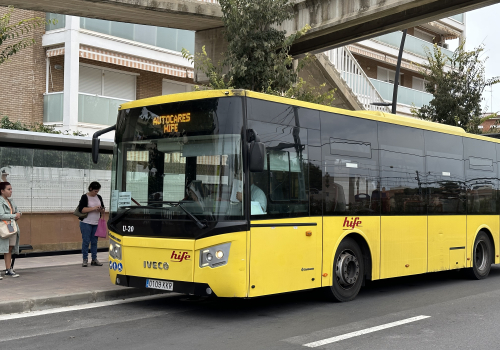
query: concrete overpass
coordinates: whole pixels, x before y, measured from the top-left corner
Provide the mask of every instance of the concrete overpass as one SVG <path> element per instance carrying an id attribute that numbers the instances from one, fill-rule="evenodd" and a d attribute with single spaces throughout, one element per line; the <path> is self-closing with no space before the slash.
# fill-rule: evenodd
<path id="1" fill-rule="evenodd" d="M 282 27 L 291 33 L 308 24 L 312 27 L 309 33 L 295 43 L 291 50 L 291 55 L 298 56 L 308 52 L 315 53 L 416 25 L 500 2 L 500 0 L 295 0 L 295 18 Z M 0 5 L 6 6 L 11 5 L 19 8 L 101 19 L 198 31 L 211 31 L 197 38 L 197 42 L 204 41 L 208 38 L 220 39 L 220 28 L 222 24 L 220 7 L 211 0 L 0 0 Z M 206 46 L 211 46 L 209 41 Z"/>

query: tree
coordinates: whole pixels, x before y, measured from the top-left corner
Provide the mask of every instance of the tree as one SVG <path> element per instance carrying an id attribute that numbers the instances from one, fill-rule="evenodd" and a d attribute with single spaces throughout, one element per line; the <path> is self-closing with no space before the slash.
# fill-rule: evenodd
<path id="1" fill-rule="evenodd" d="M 225 89 L 229 88 L 244 89 L 289 97 L 319 103 L 330 104 L 333 100 L 333 91 L 322 93 L 307 85 L 305 81 L 298 77 L 298 72 L 316 57 L 310 55 L 300 61 L 295 70 L 293 66 L 293 59 L 289 54 L 290 47 L 294 41 L 307 32 L 310 27 L 306 25 L 303 29 L 287 37 L 286 31 L 275 29 L 288 20 L 292 19 L 294 15 L 291 0 L 219 0 L 223 15 L 224 37 L 228 44 L 223 61 L 216 65 L 210 60 L 203 46 L 202 52 L 193 55 L 183 48 L 183 56 L 195 64 L 195 68 L 205 73 L 208 78 L 208 87 L 216 89 Z"/>
<path id="2" fill-rule="evenodd" d="M 0 17 L 0 65 L 6 61 L 12 56 L 22 50 L 33 45 L 36 41 L 32 38 L 22 37 L 31 32 L 37 28 L 48 23 L 45 19 L 40 17 L 36 17 L 28 19 L 25 19 L 17 23 L 11 24 L 11 18 L 14 10 L 13 6 L 9 6 L 7 13 Z"/>
<path id="3" fill-rule="evenodd" d="M 434 45 L 433 51 L 427 50 L 428 63 L 423 66 L 421 72 L 427 81 L 425 87 L 426 91 L 433 94 L 434 98 L 430 101 L 429 105 L 424 106 L 418 111 L 415 107 L 412 111 L 415 116 L 422 119 L 460 127 L 471 133 L 480 133 L 478 126 L 483 122 L 495 115 L 485 117 L 481 106 L 482 96 L 485 87 L 500 83 L 500 78 L 485 79 L 485 69 L 484 64 L 487 58 L 481 58 L 485 46 L 480 46 L 470 51 L 464 50 L 465 41 L 454 52 L 450 58 L 444 54 L 438 46 Z"/>

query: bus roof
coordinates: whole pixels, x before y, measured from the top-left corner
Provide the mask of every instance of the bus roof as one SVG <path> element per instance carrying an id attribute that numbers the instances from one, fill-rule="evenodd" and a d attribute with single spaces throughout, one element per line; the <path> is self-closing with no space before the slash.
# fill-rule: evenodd
<path id="1" fill-rule="evenodd" d="M 286 104 L 328 112 L 352 116 L 360 118 L 386 122 L 411 127 L 461 136 L 484 140 L 492 142 L 500 143 L 500 140 L 488 137 L 467 133 L 463 128 L 407 117 L 376 111 L 354 111 L 306 102 L 288 98 L 255 92 L 247 90 L 231 89 L 233 90 L 207 90 L 165 95 L 128 102 L 121 105 L 120 110 L 140 107 L 144 107 L 161 104 L 193 100 L 236 96 L 242 96 Z"/>

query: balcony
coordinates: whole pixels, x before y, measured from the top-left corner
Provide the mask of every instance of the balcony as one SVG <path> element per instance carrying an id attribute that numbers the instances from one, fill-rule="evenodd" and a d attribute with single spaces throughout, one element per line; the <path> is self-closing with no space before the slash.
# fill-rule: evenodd
<path id="1" fill-rule="evenodd" d="M 174 51 L 181 52 L 182 48 L 185 48 L 194 54 L 194 31 L 181 30 L 176 29 L 150 26 L 135 24 L 109 21 L 82 17 L 80 20 L 80 28 L 108 35 L 142 43 Z"/>
<path id="2" fill-rule="evenodd" d="M 402 104 L 411 106 L 413 105 L 419 108 L 423 106 L 428 104 L 433 99 L 433 95 L 428 93 L 413 89 L 401 86 L 399 86 L 398 93 L 398 104 Z M 378 91 L 384 100 L 388 101 L 392 101 L 394 86 L 394 84 L 385 82 L 375 79 L 370 79 L 372 83 Z"/>
<path id="3" fill-rule="evenodd" d="M 51 122 L 63 122 L 63 92 L 57 92 L 55 93 L 46 93 L 44 96 L 44 112 L 43 121 L 44 123 Z"/>
<path id="4" fill-rule="evenodd" d="M 405 42 L 404 51 L 409 52 L 422 57 L 426 58 L 426 49 L 433 51 L 433 43 L 428 42 L 410 35 L 407 35 Z M 402 37 L 402 32 L 400 31 L 395 32 L 379 36 L 372 39 L 379 42 L 384 43 L 398 50 L 400 46 Z M 453 51 L 446 49 L 441 47 L 441 51 L 447 56 L 450 57 L 453 55 Z"/>
<path id="5" fill-rule="evenodd" d="M 79 102 L 78 106 L 79 114 L 79 122 L 104 125 L 112 125 L 116 124 L 118 109 L 121 104 L 130 101 L 126 100 L 106 97 L 102 96 L 79 93 Z"/>
<path id="6" fill-rule="evenodd" d="M 463 14 L 459 14 L 449 17 L 450 18 L 458 22 L 463 23 L 464 23 L 464 14 L 462 13 Z"/>
<path id="7" fill-rule="evenodd" d="M 117 115 L 119 106 L 128 100 L 112 98 L 102 96 L 79 93 L 78 106 L 78 122 L 85 123 L 103 125 L 112 125 L 116 124 Z M 63 122 L 63 92 L 44 94 L 44 123 Z"/>
<path id="8" fill-rule="evenodd" d="M 46 27 L 46 31 L 61 29 L 65 28 L 65 15 L 50 13 L 46 13 L 46 18 L 47 22 Z M 52 20 L 55 20 L 55 23 L 51 23 Z"/>

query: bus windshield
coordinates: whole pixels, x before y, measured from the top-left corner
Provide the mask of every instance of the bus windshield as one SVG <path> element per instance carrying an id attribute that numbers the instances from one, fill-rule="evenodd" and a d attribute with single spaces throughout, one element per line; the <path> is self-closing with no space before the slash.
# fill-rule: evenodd
<path id="1" fill-rule="evenodd" d="M 238 192 L 242 191 L 243 172 L 242 163 L 241 130 L 243 123 L 241 98 L 228 98 L 188 101 L 140 108 L 122 111 L 119 117 L 114 158 L 110 215 L 108 224 L 113 231 L 123 235 L 193 238 L 216 234 L 221 225 L 227 230 L 231 222 L 240 225 L 243 218 L 243 206 Z"/>

